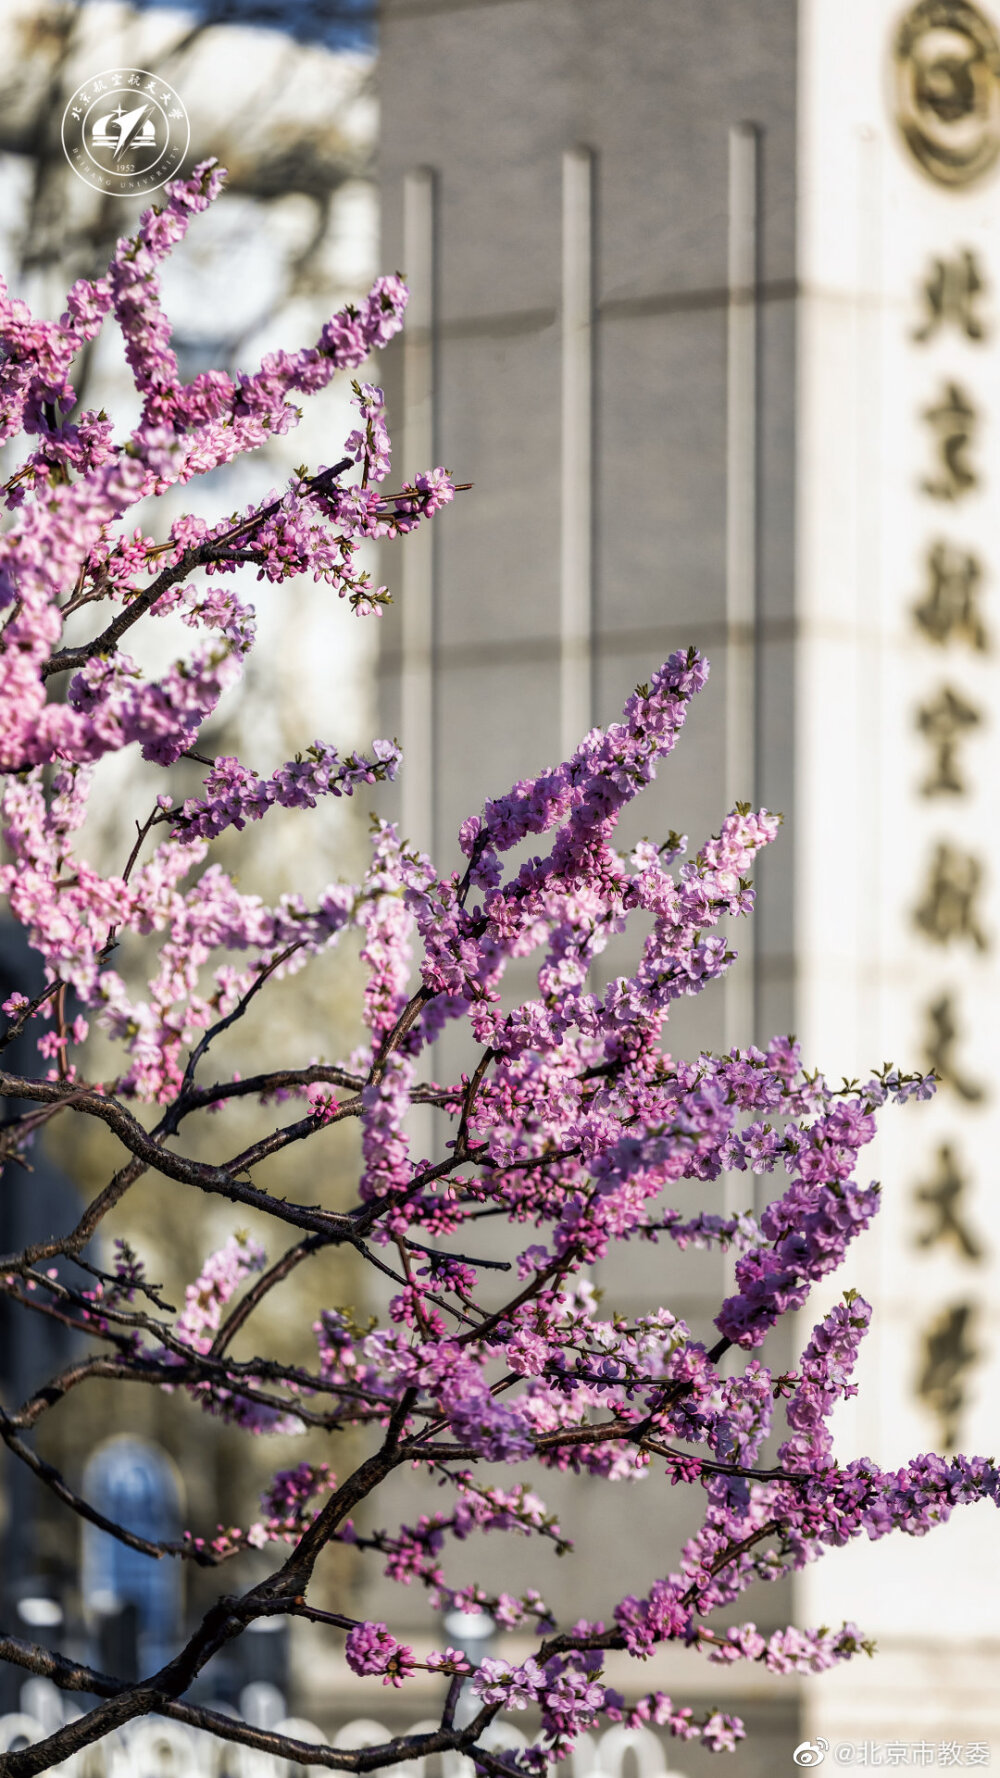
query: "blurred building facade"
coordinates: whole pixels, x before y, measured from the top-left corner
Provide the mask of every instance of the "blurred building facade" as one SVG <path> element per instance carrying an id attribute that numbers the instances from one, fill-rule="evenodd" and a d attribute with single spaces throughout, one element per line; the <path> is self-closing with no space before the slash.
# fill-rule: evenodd
<path id="1" fill-rule="evenodd" d="M 405 474 L 440 460 L 476 487 L 386 566 L 399 603 L 382 627 L 380 728 L 405 743 L 404 830 L 446 862 L 464 814 L 568 750 L 592 721 L 613 721 L 629 691 L 673 649 L 697 643 L 713 667 L 675 757 L 633 814 L 625 838 L 677 828 L 698 842 L 739 798 L 784 811 L 784 833 L 761 865 L 754 932 L 735 935 L 742 966 L 677 1015 L 678 1052 L 797 1030 L 807 1058 L 837 1077 L 883 1061 L 936 1066 L 944 1084 L 935 1105 L 890 1116 L 872 1170 L 886 1181 L 886 1212 L 835 1288 L 856 1283 L 877 1305 L 856 1407 L 839 1418 L 840 1452 L 897 1464 L 918 1449 L 992 1450 L 1000 1344 L 991 1209 L 997 1130 L 996 851 L 985 809 L 998 772 L 992 558 L 996 551 L 1000 380 L 997 145 L 1000 141 L 1000 11 L 953 0 L 547 0 L 384 0 L 380 44 L 383 266 L 407 271 L 413 291 L 410 323 L 388 376 L 398 460 Z M 231 97 L 236 194 L 198 273 L 174 283 L 186 375 L 233 349 L 246 359 L 307 329 L 376 270 L 361 143 L 352 162 L 324 127 L 343 94 L 324 34 L 337 7 L 192 8 L 177 79 L 194 118 L 191 159 L 222 150 L 218 94 Z M 883 1753 L 882 1763 L 936 1764 L 942 1747 L 1000 1749 L 991 1675 L 1000 1647 L 995 1529 L 978 1508 L 929 1540 L 837 1551 L 797 1584 L 744 1602 L 759 1624 L 856 1621 L 880 1642 L 880 1659 L 797 1689 L 754 1668 L 725 1681 L 681 1650 L 610 1681 L 739 1709 L 753 1733 L 735 1759 L 740 1774 L 774 1773 L 803 1738 Z M 581 1481 L 553 1497 L 581 1553 L 557 1575 L 560 1611 L 596 1613 L 612 1569 L 617 1593 L 671 1567 L 689 1508 L 647 1486 L 619 1499 Z M 29 171 L 40 140 L 25 102 L 27 48 L 0 124 L 6 227 L 32 198 L 23 290 L 57 313 L 67 248 L 75 276 L 89 227 Z M 308 623 L 271 631 L 281 691 L 267 743 L 283 758 L 282 710 L 302 702 L 337 710 L 348 745 L 369 722 L 354 692 L 364 655 L 311 641 L 330 614 L 313 605 Z M 651 1249 L 597 1277 L 619 1309 L 662 1300 L 706 1333 L 726 1278 L 713 1258 Z M 299 1663 L 297 1693 L 323 1727 L 369 1710 L 369 1691 L 316 1647 Z M 174 1475 L 134 1443 L 93 1487 L 133 1491 L 137 1511 L 173 1523 Z M 33 1512 L 7 1464 L 6 1606 L 39 1592 L 23 1529 Z M 26 1348 L 6 1341 L 3 1386 L 10 1400 L 34 1383 Z M 71 1215 L 70 1187 L 54 1172 L 36 1183 L 43 1217 Z M 93 1549 L 94 1588 L 141 1612 L 124 1573 L 105 1574 Z M 103 53 L 126 8 L 79 8 Z M 307 272 L 292 294 L 261 282 L 278 257 Z M 176 14 L 147 7 L 157 55 L 170 53 Z M 755 1185 L 740 1178 L 703 1202 L 742 1208 Z M 365 1600 L 399 1622 L 400 1596 L 373 1582 Z M 709 1756 L 678 1747 L 668 1762 L 696 1778 Z M 273 1679 L 282 1661 L 268 1648 L 242 1678 Z M 324 437 L 296 434 L 289 459 L 324 453 Z M 223 30 L 256 23 L 261 29 L 235 53 Z M 511 1585 L 489 1549 L 476 1572 Z M 226 340 L 198 328 L 206 316 L 231 326 Z M 417 1682 L 403 1707 L 434 1709 Z M 268 139 L 258 92 L 275 101 Z M 12 984 L 25 960 L 2 954 Z M 252 261 L 266 228 L 268 266 Z M 124 219 L 99 217 L 104 240 Z M 217 37 L 198 67 L 206 25 Z"/>
<path id="2" fill-rule="evenodd" d="M 884 1180 L 885 1212 L 815 1310 L 854 1284 L 876 1305 L 857 1397 L 835 1421 L 839 1454 L 896 1466 L 921 1449 L 992 1452 L 1000 1381 L 995 1219 L 998 1105 L 995 887 L 1000 859 L 987 801 L 998 771 L 994 580 L 1000 483 L 1000 12 L 958 0 L 400 0 L 383 0 L 381 45 L 383 262 L 409 275 L 410 321 L 395 363 L 391 416 L 405 474 L 439 461 L 476 487 L 390 564 L 402 621 L 383 627 L 383 725 L 403 742 L 402 827 L 447 869 L 460 821 L 491 796 L 565 755 L 591 723 L 613 721 L 630 691 L 673 649 L 697 643 L 713 670 L 673 758 L 624 835 L 684 831 L 697 843 L 739 798 L 783 811 L 786 826 L 758 872 L 759 906 L 736 970 L 677 1016 L 677 1051 L 798 1032 L 808 1064 L 861 1079 L 884 1059 L 939 1072 L 933 1104 L 887 1112 L 870 1171 Z M 839 1763 L 985 1764 L 1000 1748 L 1000 1712 L 989 1676 L 1000 1650 L 1000 1552 L 982 1506 L 920 1543 L 900 1538 L 831 1553 L 782 1597 L 747 1596 L 741 1616 L 812 1624 L 854 1619 L 879 1642 L 880 1658 L 772 1696 L 763 1742 L 739 1750 L 740 1772 L 773 1771 L 804 1737 Z M 566 1605 L 593 1614 L 609 1570 L 618 1587 L 671 1566 L 680 1507 L 633 1496 L 615 1517 L 580 1484 L 565 1508 L 581 1550 L 601 1553 Z M 616 1308 L 662 1299 L 708 1335 L 724 1278 L 706 1257 L 629 1257 L 600 1278 Z M 754 1188 L 740 1176 L 725 1200 L 739 1208 Z M 729 1673 L 724 1706 L 750 1705 Z M 673 1763 L 700 1769 L 686 1747 Z"/>

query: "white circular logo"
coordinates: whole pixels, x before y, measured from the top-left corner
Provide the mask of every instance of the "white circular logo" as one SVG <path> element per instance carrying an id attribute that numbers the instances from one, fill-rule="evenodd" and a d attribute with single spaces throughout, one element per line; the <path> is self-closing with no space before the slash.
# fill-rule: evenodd
<path id="1" fill-rule="evenodd" d="M 815 1767 L 823 1763 L 825 1754 L 829 1749 L 829 1743 L 823 1736 L 818 1736 L 815 1742 L 804 1741 L 797 1746 L 792 1755 L 793 1761 L 797 1766 L 808 1768 Z"/>
<path id="2" fill-rule="evenodd" d="M 69 165 L 91 187 L 102 192 L 123 195 L 143 194 L 156 190 L 179 171 L 188 148 L 191 130 L 185 108 L 176 91 L 158 76 L 141 69 L 121 68 L 106 71 L 82 83 L 70 98 L 62 118 L 62 143 Z"/>

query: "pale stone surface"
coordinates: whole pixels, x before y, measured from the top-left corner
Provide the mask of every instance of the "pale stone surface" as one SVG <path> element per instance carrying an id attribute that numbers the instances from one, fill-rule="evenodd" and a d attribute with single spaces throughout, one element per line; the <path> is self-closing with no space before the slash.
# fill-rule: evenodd
<path id="1" fill-rule="evenodd" d="M 928 1007 L 950 993 L 958 1033 L 951 1060 L 983 1097 L 966 1103 L 946 1080 L 932 1104 L 888 1116 L 869 1171 L 885 1181 L 886 1205 L 875 1231 L 851 1259 L 851 1277 L 876 1303 L 875 1330 L 861 1364 L 858 1408 L 843 1420 L 843 1446 L 892 1466 L 939 1443 L 941 1428 L 916 1393 L 924 1335 L 935 1317 L 959 1302 L 973 1306 L 976 1350 L 958 1433 L 960 1449 L 994 1455 L 999 1389 L 996 1255 L 989 1250 L 995 1198 L 998 1006 L 995 955 L 956 935 L 948 945 L 931 943 L 913 922 L 938 843 L 974 854 L 993 883 L 998 861 L 991 798 L 999 766 L 995 659 L 959 636 L 935 647 L 913 621 L 912 606 L 928 589 L 925 553 L 938 538 L 980 557 L 986 578 L 980 606 L 990 624 L 1000 491 L 995 467 L 1000 378 L 995 305 L 1000 187 L 995 173 L 958 191 L 930 181 L 905 150 L 888 105 L 888 50 L 899 15 L 896 5 L 812 2 L 804 10 L 801 254 L 802 304 L 799 518 L 799 851 L 802 977 L 800 1027 L 807 1049 L 831 1073 L 852 1072 L 888 1056 L 905 1066 L 927 1065 Z M 850 1549 L 807 1571 L 799 1590 L 810 1621 L 853 1616 L 877 1639 L 882 1652 L 875 1666 L 810 1691 L 810 1727 L 835 1739 L 854 1732 L 912 1739 L 920 1730 L 965 1741 L 989 1738 L 987 1639 L 997 1637 L 1000 1552 L 993 1511 L 963 1509 L 929 1539 Z M 970 391 L 979 417 L 970 457 L 979 483 L 950 501 L 933 497 L 923 484 L 941 477 L 926 414 L 950 382 Z M 989 329 L 983 341 L 969 340 L 951 317 L 924 343 L 913 337 L 929 313 L 920 290 L 934 263 L 968 250 L 976 254 L 988 287 L 974 307 Z M 934 756 L 914 717 L 946 684 L 982 714 L 981 725 L 957 747 L 965 794 L 920 795 Z M 952 1242 L 916 1245 L 935 1217 L 915 1196 L 933 1178 L 938 1144 L 951 1142 L 969 1181 L 959 1214 L 987 1251 L 974 1263 Z M 996 906 L 988 887 L 976 910 L 985 937 L 992 940 Z"/>

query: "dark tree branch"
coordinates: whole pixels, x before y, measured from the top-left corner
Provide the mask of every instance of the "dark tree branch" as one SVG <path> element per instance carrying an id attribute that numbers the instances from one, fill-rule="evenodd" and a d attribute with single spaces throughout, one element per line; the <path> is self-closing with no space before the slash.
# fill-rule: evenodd
<path id="1" fill-rule="evenodd" d="M 439 1752 L 469 1750 L 497 1714 L 497 1706 L 485 1707 L 465 1729 L 455 1731 L 451 1717 L 440 1730 L 395 1738 L 379 1747 L 345 1751 L 267 1731 L 205 1707 L 165 1698 L 156 1705 L 156 1714 L 237 1744 L 303 1765 L 318 1765 L 332 1770 L 361 1773 Z M 18 1638 L 0 1635 L 0 1658 L 48 1680 L 63 1690 L 114 1699 L 129 1689 L 126 1683 Z M 0 1756 L 0 1771 L 16 1778 L 18 1774 L 46 1770 L 51 1765 L 15 1766 L 5 1763 L 19 1755 Z M 288 1614 L 311 1616 L 311 1612 L 290 1605 Z M 324 1614 L 317 1614 L 318 1621 L 324 1621 Z M 91 1736 L 79 1745 L 90 1744 Z"/>

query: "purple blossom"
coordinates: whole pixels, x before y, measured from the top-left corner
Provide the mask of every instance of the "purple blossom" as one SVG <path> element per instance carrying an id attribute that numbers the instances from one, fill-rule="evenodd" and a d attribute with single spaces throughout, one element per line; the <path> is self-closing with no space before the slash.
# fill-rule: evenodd
<path id="1" fill-rule="evenodd" d="M 345 1653 L 348 1666 L 358 1675 L 381 1675 L 383 1684 L 399 1688 L 414 1669 L 413 1650 L 409 1646 L 401 1644 L 390 1634 L 386 1625 L 381 1622 L 365 1622 L 357 1625 L 348 1633 L 345 1644 Z"/>

